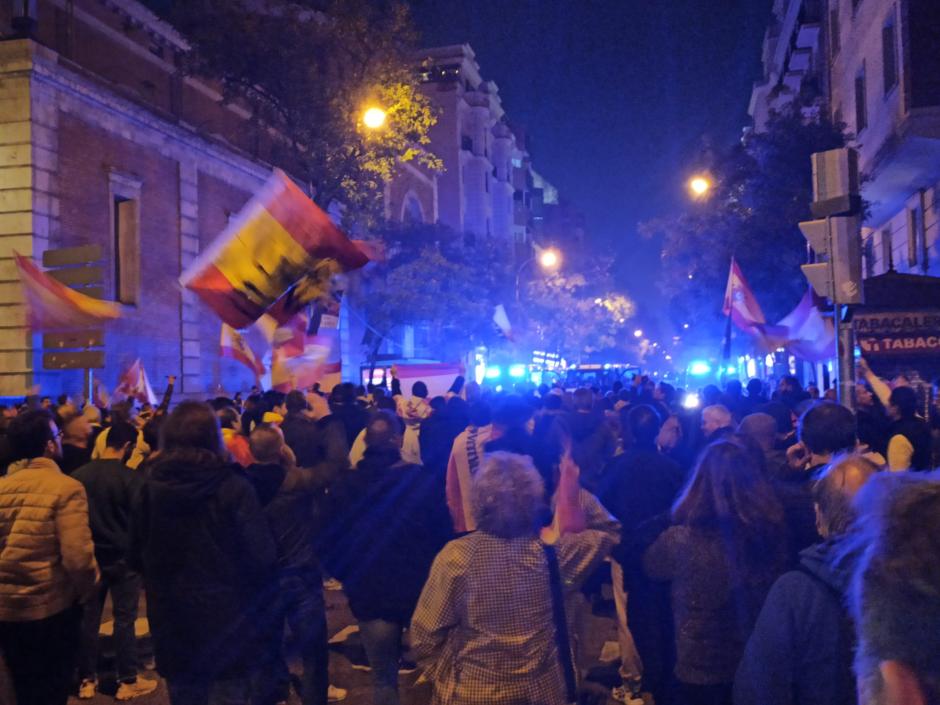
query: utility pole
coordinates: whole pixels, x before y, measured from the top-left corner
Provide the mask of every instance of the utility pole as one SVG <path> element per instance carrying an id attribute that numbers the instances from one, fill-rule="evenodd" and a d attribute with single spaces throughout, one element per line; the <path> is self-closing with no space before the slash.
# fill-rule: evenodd
<path id="1" fill-rule="evenodd" d="M 826 258 L 800 267 L 815 291 L 832 302 L 836 330 L 838 389 L 840 403 L 855 411 L 855 386 L 854 333 L 851 320 L 852 306 L 863 303 L 860 232 L 861 197 L 859 193 L 858 162 L 857 152 L 849 147 L 812 154 L 814 197 L 810 212 L 818 219 L 799 223 L 800 228 L 818 259 Z"/>

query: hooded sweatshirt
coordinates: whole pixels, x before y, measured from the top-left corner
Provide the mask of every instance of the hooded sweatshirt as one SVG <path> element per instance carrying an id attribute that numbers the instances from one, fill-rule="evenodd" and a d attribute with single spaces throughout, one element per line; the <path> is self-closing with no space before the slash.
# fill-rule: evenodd
<path id="1" fill-rule="evenodd" d="M 242 671 L 251 665 L 258 635 L 252 616 L 263 607 L 262 589 L 271 579 L 277 558 L 273 538 L 253 487 L 235 468 L 207 451 L 191 449 L 170 451 L 154 460 L 133 516 L 135 552 L 142 567 L 148 599 L 148 611 L 159 673 L 170 678 L 211 678 Z"/>
<path id="2" fill-rule="evenodd" d="M 844 550 L 848 539 L 840 538 L 813 545 L 801 552 L 799 569 L 784 574 L 776 581 L 768 595 L 746 647 L 735 678 L 734 705 L 853 705 L 856 701 L 855 680 L 851 669 L 854 640 L 851 622 L 844 606 L 844 596 L 849 586 L 857 554 Z"/>

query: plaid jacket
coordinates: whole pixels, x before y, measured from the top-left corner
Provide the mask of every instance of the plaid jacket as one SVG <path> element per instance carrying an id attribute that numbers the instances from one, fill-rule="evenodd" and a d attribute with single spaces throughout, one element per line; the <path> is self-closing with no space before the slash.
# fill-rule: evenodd
<path id="1" fill-rule="evenodd" d="M 537 537 L 503 539 L 479 530 L 448 543 L 436 557 L 410 626 L 412 645 L 428 679 L 433 683 L 435 705 L 564 705 L 566 701 L 563 676 L 556 647 L 548 569 L 542 544 Z M 556 545 L 565 592 L 570 595 L 612 549 L 619 539 L 619 525 L 592 495 L 582 490 L 580 500 L 587 519 L 587 531 L 563 536 Z"/>

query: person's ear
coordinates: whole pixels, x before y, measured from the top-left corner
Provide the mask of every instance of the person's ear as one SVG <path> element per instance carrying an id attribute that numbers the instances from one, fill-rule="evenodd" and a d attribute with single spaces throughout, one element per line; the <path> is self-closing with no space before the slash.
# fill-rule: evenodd
<path id="1" fill-rule="evenodd" d="M 893 660 L 881 661 L 879 668 L 883 684 L 882 692 L 883 696 L 882 701 L 884 705 L 927 705 L 927 699 L 916 673 L 907 665 L 901 662 Z"/>

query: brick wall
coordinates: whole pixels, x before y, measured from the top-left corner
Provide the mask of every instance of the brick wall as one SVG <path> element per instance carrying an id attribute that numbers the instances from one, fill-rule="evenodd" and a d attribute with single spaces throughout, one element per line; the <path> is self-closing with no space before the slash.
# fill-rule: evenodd
<path id="1" fill-rule="evenodd" d="M 112 264 L 113 238 L 111 178 L 114 173 L 140 182 L 139 217 L 141 250 L 140 267 L 140 297 L 137 306 L 126 308 L 124 316 L 107 330 L 107 367 L 101 376 L 108 387 L 116 386 L 118 374 L 138 357 L 142 360 L 154 386 L 162 388 L 165 375 L 180 375 L 180 290 L 178 286 L 180 241 L 179 167 L 175 161 L 121 136 L 87 123 L 76 115 L 62 114 L 59 119 L 58 175 L 60 210 L 60 233 L 55 246 L 62 247 L 89 244 L 99 244 Z M 115 298 L 114 269 L 106 267 L 104 291 L 108 298 Z"/>

